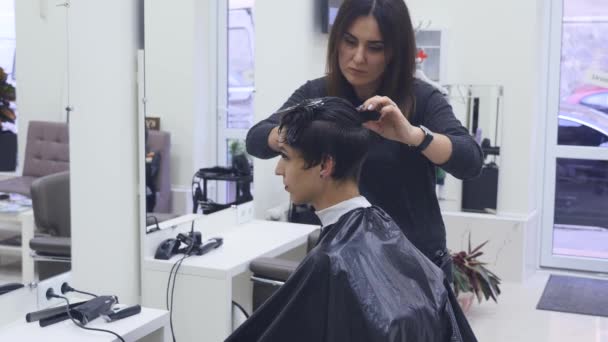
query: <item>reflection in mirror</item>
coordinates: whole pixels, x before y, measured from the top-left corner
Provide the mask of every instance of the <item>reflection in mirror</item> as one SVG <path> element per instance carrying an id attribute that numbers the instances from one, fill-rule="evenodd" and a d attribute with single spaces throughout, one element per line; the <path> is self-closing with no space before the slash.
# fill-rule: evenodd
<path id="1" fill-rule="evenodd" d="M 217 2 L 220 11 L 226 11 L 226 17 L 217 16 L 217 41 L 208 46 L 196 39 L 179 41 L 169 38 L 163 28 L 170 16 L 177 13 L 179 9 L 151 1 L 145 1 L 145 34 L 144 57 L 145 88 L 140 90 L 140 97 L 145 100 L 145 137 L 146 231 L 154 229 L 157 224 L 171 218 L 195 212 L 207 214 L 236 203 L 252 200 L 252 161 L 245 151 L 244 143 L 247 132 L 254 122 L 254 49 L 255 45 L 254 26 L 254 0 L 231 0 L 226 2 Z M 218 50 L 217 73 L 206 74 L 207 50 Z M 196 94 L 191 94 L 185 87 L 175 91 L 171 84 L 187 84 L 193 84 Z M 208 13 L 195 9 L 195 22 L 206 22 Z M 198 87 L 198 82 L 212 82 L 211 90 Z M 195 80 L 187 79 L 183 75 L 194 75 Z M 191 51 L 193 43 L 199 50 Z M 173 34 L 182 28 L 174 27 Z"/>
<path id="2" fill-rule="evenodd" d="M 495 214 L 497 208 L 498 186 L 498 180 L 500 164 L 500 148 L 502 137 L 502 126 L 503 90 L 502 86 L 453 84 L 446 86 L 448 99 L 457 117 L 463 124 L 481 147 L 484 157 L 484 164 L 480 176 L 471 180 L 460 181 L 437 168 L 438 190 L 438 197 L 443 210 L 454 211 L 461 211 Z"/>
<path id="3" fill-rule="evenodd" d="M 70 250 L 71 220 L 70 216 L 69 133 L 68 124 L 69 92 L 68 37 L 66 29 L 68 8 L 64 7 L 52 7 L 45 11 L 32 11 L 22 2 L 18 3 L 13 0 L 0 0 L 0 267 L 0 296 L 9 296 L 16 284 L 24 285 L 37 282 L 70 270 Z M 35 35 L 29 34 L 36 25 L 45 25 L 44 32 L 37 31 Z M 19 53 L 15 53 L 18 39 Z M 45 55 L 44 62 L 39 59 Z"/>

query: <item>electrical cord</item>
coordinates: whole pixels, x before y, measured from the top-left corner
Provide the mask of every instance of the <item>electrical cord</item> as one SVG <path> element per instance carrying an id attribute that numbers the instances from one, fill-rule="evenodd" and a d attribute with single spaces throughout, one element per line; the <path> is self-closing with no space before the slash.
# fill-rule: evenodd
<path id="1" fill-rule="evenodd" d="M 176 340 L 174 331 L 172 318 L 174 298 L 174 292 L 177 274 L 182 263 L 185 259 L 192 256 L 194 245 L 194 240 L 193 243 L 190 245 L 182 258 L 173 264 L 168 279 L 166 294 L 166 307 L 170 314 L 170 325 L 173 342 L 177 341 Z M 169 287 L 171 287 L 171 299 L 169 304 Z M 194 221 L 192 221 L 191 232 L 192 233 L 194 229 Z M 171 278 L 173 274 L 173 277 L 173 281 L 171 285 Z"/>
<path id="2" fill-rule="evenodd" d="M 173 342 L 176 342 L 173 325 L 172 317 L 174 300 L 173 301 L 174 295 L 174 290 L 178 271 L 183 261 L 187 258 L 192 256 L 192 254 L 185 254 L 177 263 L 177 267 L 175 271 L 172 287 L 171 292 L 171 301 L 169 310 L 170 314 L 170 325 L 172 334 Z"/>
<path id="3" fill-rule="evenodd" d="M 96 331 L 108 333 L 113 335 L 117 337 L 120 341 L 125 342 L 125 340 L 118 334 L 112 331 L 103 329 L 94 328 L 86 327 L 80 323 L 80 322 L 73 318 L 70 311 L 70 305 L 71 305 L 67 297 L 63 296 L 57 295 L 51 292 L 52 293 L 47 293 L 47 297 L 51 297 L 58 298 L 65 300 L 67 302 L 66 311 L 69 317 L 72 321 L 75 324 L 79 327 L 85 330 Z"/>
<path id="4" fill-rule="evenodd" d="M 73 289 L 72 291 L 78 293 L 91 296 L 97 298 L 95 297 L 99 297 L 97 295 L 83 291 Z"/>
<path id="5" fill-rule="evenodd" d="M 171 276 L 173 273 L 175 268 L 179 261 L 175 263 L 174 263 L 171 269 L 168 280 L 166 294 L 166 309 L 169 310 L 169 289 L 171 286 Z M 193 219 L 191 226 L 191 234 L 194 230 L 194 221 Z M 187 254 L 191 253 L 193 246 L 190 246 L 186 254 Z"/>
<path id="6" fill-rule="evenodd" d="M 247 319 L 250 317 L 248 313 L 246 311 L 241 305 L 234 301 L 232 301 L 232 304 L 238 308 L 244 315 Z"/>
<path id="7" fill-rule="evenodd" d="M 63 294 L 65 294 L 67 292 L 74 292 L 78 293 L 83 294 L 94 297 L 99 297 L 96 295 L 88 292 L 77 290 L 70 286 L 66 283 L 64 283 L 61 288 L 62 295 Z"/>

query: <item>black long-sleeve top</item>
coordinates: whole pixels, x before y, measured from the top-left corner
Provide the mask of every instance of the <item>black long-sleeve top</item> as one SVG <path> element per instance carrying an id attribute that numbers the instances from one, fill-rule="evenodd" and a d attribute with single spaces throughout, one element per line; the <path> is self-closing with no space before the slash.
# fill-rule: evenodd
<path id="1" fill-rule="evenodd" d="M 372 132 L 373 137 L 367 158 L 362 167 L 359 186 L 361 194 L 366 197 L 371 204 L 381 207 L 392 217 L 412 243 L 433 261 L 437 258 L 437 253 L 446 250 L 446 234 L 435 190 L 436 181 L 435 164 L 409 146 L 398 142 L 386 139 Z M 432 86 L 417 79 L 414 84 L 415 100 L 414 112 L 408 119 L 413 126 L 424 125 L 433 132 L 447 136 L 452 144 L 452 155 L 446 163 L 438 166 L 459 179 L 465 179 L 475 177 L 480 173 L 483 161 L 482 150 L 455 116 L 451 107 L 443 95 Z M 271 130 L 279 124 L 280 116 L 275 113 L 250 129 L 247 136 L 246 144 L 248 153 L 258 158 L 267 159 L 274 157 L 279 154 L 268 146 L 268 136 Z M 295 105 L 306 99 L 328 96 L 325 77 L 307 82 L 295 91 L 281 109 Z M 350 93 L 345 97 L 356 107 L 364 102 L 356 96 L 354 90 L 350 89 Z"/>

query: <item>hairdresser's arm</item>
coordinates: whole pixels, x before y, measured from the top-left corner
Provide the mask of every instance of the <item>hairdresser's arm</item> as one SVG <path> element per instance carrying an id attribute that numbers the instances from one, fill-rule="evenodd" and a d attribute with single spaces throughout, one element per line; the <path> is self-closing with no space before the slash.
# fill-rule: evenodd
<path id="1" fill-rule="evenodd" d="M 443 95 L 438 91 L 434 91 L 429 97 L 426 102 L 427 104 L 422 123 L 425 127 L 439 134 L 434 134 L 448 139 L 451 145 L 451 152 L 447 160 L 435 164 L 454 176 L 459 179 L 468 179 L 478 176 L 481 172 L 483 164 L 483 154 L 481 148 L 468 131 L 455 116 L 451 106 Z"/>
<path id="2" fill-rule="evenodd" d="M 422 154 L 433 163 L 458 178 L 463 179 L 474 177 L 480 173 L 483 160 L 481 149 L 454 115 L 451 106 L 438 91 L 432 93 L 425 102 L 427 106 L 422 124 L 432 131 L 434 136 L 432 141 Z M 366 127 L 388 139 L 394 140 L 412 146 L 418 146 L 424 140 L 424 134 L 421 128 L 411 124 L 390 98 L 377 96 L 367 100 L 360 108 L 370 110 L 378 110 L 381 114 L 380 120 L 365 123 Z"/>
<path id="3" fill-rule="evenodd" d="M 252 127 L 248 132 L 246 139 L 246 147 L 249 154 L 255 157 L 263 159 L 268 159 L 278 155 L 278 126 L 280 122 L 280 115 L 275 113 L 266 119 L 261 121 Z M 296 105 L 306 99 L 319 96 L 319 80 L 308 81 L 308 82 L 295 91 L 280 109 Z"/>

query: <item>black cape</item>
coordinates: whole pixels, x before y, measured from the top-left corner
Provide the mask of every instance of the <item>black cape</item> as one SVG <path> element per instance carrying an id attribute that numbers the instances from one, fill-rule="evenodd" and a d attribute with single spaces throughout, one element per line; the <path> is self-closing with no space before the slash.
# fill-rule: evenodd
<path id="1" fill-rule="evenodd" d="M 309 253 L 288 281 L 226 340 L 230 342 L 243 341 L 383 341 L 477 341 L 458 304 L 442 271 L 411 244 L 387 213 L 377 207 L 355 209 L 345 214 L 334 224 L 324 228 L 318 243 Z"/>

